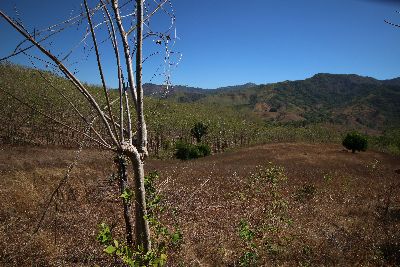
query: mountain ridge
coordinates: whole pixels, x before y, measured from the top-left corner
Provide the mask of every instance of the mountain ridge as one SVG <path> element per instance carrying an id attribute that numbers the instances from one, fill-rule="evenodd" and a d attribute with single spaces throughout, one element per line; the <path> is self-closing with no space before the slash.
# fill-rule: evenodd
<path id="1" fill-rule="evenodd" d="M 379 80 L 371 77 L 354 74 L 340 74 L 318 73 L 313 76 L 304 80 L 288 81 L 258 85 L 249 83 L 242 85 L 224 87 L 224 89 L 209 89 L 177 87 L 163 97 L 168 100 L 184 103 L 200 102 L 198 103 L 226 106 L 231 106 L 240 111 L 250 111 L 267 121 L 282 123 L 293 123 L 302 124 L 326 122 L 352 125 L 356 127 L 364 127 L 376 129 L 384 129 L 390 126 L 400 125 L 400 77 L 386 80 Z"/>
<path id="2" fill-rule="evenodd" d="M 238 90 L 259 86 L 264 86 L 274 84 L 293 82 L 305 81 L 316 78 L 321 77 L 344 77 L 351 78 L 355 81 L 363 81 L 363 83 L 367 83 L 382 84 L 389 85 L 400 86 L 400 76 L 390 79 L 385 79 L 381 80 L 370 76 L 365 76 L 357 74 L 343 74 L 321 73 L 317 73 L 312 76 L 304 79 L 296 80 L 288 80 L 276 82 L 262 84 L 258 84 L 251 82 L 243 83 L 245 84 L 229 85 L 210 89 L 186 85 L 172 85 L 167 93 L 183 90 L 185 91 L 200 92 L 206 93 L 207 92 Z M 155 89 L 157 86 L 157 92 L 166 91 L 165 89 L 160 89 L 165 86 L 161 85 L 152 83 L 146 83 L 142 86 L 144 86 L 145 94 L 149 95 L 154 94 Z"/>
<path id="3" fill-rule="evenodd" d="M 213 90 L 184 86 L 175 86 L 166 91 L 160 85 L 150 84 L 144 84 L 146 98 L 154 102 L 151 98 L 169 102 L 164 104 L 173 105 L 182 103 L 182 109 L 190 107 L 206 107 L 212 110 L 226 109 L 232 111 L 229 116 L 245 115 L 263 123 L 293 124 L 300 126 L 311 124 L 326 123 L 349 127 L 355 129 L 371 129 L 379 131 L 395 127 L 400 127 L 400 78 L 382 80 L 351 74 L 332 74 L 320 73 L 304 80 L 288 81 L 259 85 L 248 83 L 242 85 L 223 87 L 217 90 Z M 36 91 L 38 86 L 42 83 L 37 75 L 37 71 L 26 67 L 15 65 L 0 64 L 0 81 L 5 87 L 14 90 L 21 88 L 31 88 Z M 45 76 L 60 83 L 70 84 L 63 78 L 46 71 Z M 17 94 L 24 94 L 28 99 L 33 97 L 32 92 L 22 90 Z M 95 94 L 101 87 L 88 85 Z M 46 90 L 41 93 L 45 95 L 52 93 Z M 45 97 L 39 99 L 45 101 Z"/>

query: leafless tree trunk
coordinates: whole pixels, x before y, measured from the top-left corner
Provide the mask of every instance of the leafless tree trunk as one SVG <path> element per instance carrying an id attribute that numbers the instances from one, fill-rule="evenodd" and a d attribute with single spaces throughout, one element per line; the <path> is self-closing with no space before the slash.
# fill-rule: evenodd
<path id="1" fill-rule="evenodd" d="M 1 59 L 7 59 L 19 54 L 25 54 L 36 47 L 46 59 L 45 61 L 59 69 L 85 99 L 87 104 L 96 112 L 91 116 L 100 119 L 106 131 L 106 136 L 102 136 L 101 131 L 93 127 L 93 121 L 89 122 L 79 109 L 78 105 L 54 85 L 50 86 L 56 91 L 67 101 L 69 105 L 87 126 L 88 132 L 69 125 L 39 109 L 15 95 L 1 88 L 5 93 L 50 120 L 75 133 L 79 133 L 104 148 L 116 152 L 119 176 L 119 186 L 121 194 L 129 189 L 129 184 L 134 186 L 135 198 L 135 243 L 133 239 L 132 217 L 129 201 L 123 200 L 123 209 L 126 231 L 126 238 L 128 245 L 141 247 L 145 253 L 151 250 L 151 244 L 149 224 L 147 220 L 146 195 L 144 183 L 144 161 L 148 155 L 147 146 L 147 131 L 144 113 L 143 89 L 142 85 L 144 24 L 157 12 L 164 9 L 163 6 L 168 0 L 154 1 L 156 5 L 153 10 L 149 10 L 150 6 L 147 2 L 146 18 L 144 15 L 144 0 L 126 1 L 120 6 L 118 0 L 106 1 L 102 0 L 93 8 L 89 7 L 87 0 L 83 0 L 85 11 L 62 22 L 51 26 L 43 30 L 29 33 L 19 21 L 13 19 L 0 10 L 0 16 L 25 38 L 16 48 L 12 54 Z M 87 32 L 81 41 L 85 41 L 90 36 L 92 41 L 105 101 L 105 107 L 101 108 L 98 101 L 85 86 L 63 62 L 65 58 L 60 59 L 47 48 L 45 47 L 44 42 L 63 30 L 68 25 L 78 25 L 87 20 Z M 108 32 L 108 39 L 113 47 L 118 79 L 119 101 L 111 101 L 109 97 L 100 50 L 99 42 L 96 35 L 96 30 L 100 25 L 105 25 Z M 162 39 L 167 47 L 172 37 L 164 32 L 155 32 L 149 31 L 145 35 Z M 121 7 L 132 3 L 136 4 L 134 12 L 127 15 L 121 13 Z M 128 158 L 133 167 L 134 183 L 129 183 L 126 158 Z M 94 23 L 95 15 L 100 12 L 103 14 L 103 21 L 98 24 Z M 124 27 L 124 21 L 131 15 L 131 25 L 127 31 Z M 136 116 L 136 127 L 132 126 L 131 111 L 132 107 Z M 129 35 L 136 30 L 136 36 L 131 46 Z M 112 107 L 113 103 L 119 104 L 118 112 L 114 115 Z M 165 49 L 165 63 L 170 58 L 169 50 Z M 126 62 L 121 63 L 120 48 Z M 127 73 L 127 84 L 126 84 L 122 73 Z M 136 57 L 134 65 L 132 50 Z M 128 89 L 131 94 L 129 99 L 127 93 Z M 30 44 L 24 47 L 23 43 Z M 111 7 L 113 12 L 108 12 Z M 172 16 L 172 22 L 176 18 Z M 162 43 L 158 39 L 157 44 Z"/>
<path id="2" fill-rule="evenodd" d="M 121 195 L 125 193 L 129 189 L 128 182 L 128 178 L 127 167 L 128 163 L 124 155 L 118 155 L 115 160 L 118 165 L 118 181 Z M 127 245 L 131 246 L 132 248 L 133 244 L 133 233 L 132 220 L 130 210 L 130 200 L 128 199 L 122 199 L 123 208 L 124 222 L 125 220 L 126 235 Z"/>
<path id="3" fill-rule="evenodd" d="M 129 156 L 133 165 L 133 170 L 135 177 L 135 203 L 136 207 L 135 211 L 136 225 L 136 238 L 138 246 L 143 246 L 143 250 L 147 251 L 151 250 L 150 231 L 148 222 L 146 218 L 147 215 L 146 198 L 144 183 L 144 167 L 143 162 L 140 157 L 140 155 L 137 151 L 133 151 Z"/>

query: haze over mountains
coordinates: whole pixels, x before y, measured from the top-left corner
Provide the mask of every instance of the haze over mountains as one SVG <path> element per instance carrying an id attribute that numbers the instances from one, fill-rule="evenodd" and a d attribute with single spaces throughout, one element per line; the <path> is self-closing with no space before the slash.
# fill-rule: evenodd
<path id="1" fill-rule="evenodd" d="M 190 103 L 195 102 L 231 106 L 238 110 L 253 112 L 266 120 L 278 122 L 292 122 L 300 124 L 326 122 L 354 125 L 377 129 L 382 129 L 400 124 L 400 78 L 385 80 L 379 80 L 369 77 L 365 77 L 353 74 L 335 74 L 319 73 L 310 78 L 303 80 L 289 81 L 260 85 L 249 83 L 242 85 L 223 87 L 212 90 L 182 86 L 175 86 L 167 92 L 159 85 L 144 84 L 145 94 L 152 97 L 163 98 L 182 103 Z"/>

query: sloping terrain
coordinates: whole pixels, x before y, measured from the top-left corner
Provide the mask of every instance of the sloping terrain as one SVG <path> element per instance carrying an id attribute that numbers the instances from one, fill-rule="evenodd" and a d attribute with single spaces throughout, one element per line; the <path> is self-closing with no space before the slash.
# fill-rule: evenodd
<path id="1" fill-rule="evenodd" d="M 171 254 L 168 266 L 238 266 L 241 257 L 248 251 L 256 255 L 256 266 L 395 266 L 400 264 L 400 169 L 399 159 L 386 154 L 371 151 L 354 154 L 345 151 L 339 145 L 301 144 L 271 144 L 218 154 L 197 160 L 184 162 L 176 160 L 148 160 L 145 167 L 147 171 L 158 170 L 161 177 L 157 187 L 168 205 L 174 208 L 175 219 L 168 212 L 163 219 L 169 227 L 177 222 L 183 234 L 183 244 Z M 0 152 L 0 266 L 113 266 L 113 260 L 104 255 L 102 248 L 95 239 L 99 223 L 106 222 L 114 227 L 113 231 L 118 234 L 122 233 L 120 206 L 116 184 L 108 182 L 110 175 L 116 171 L 110 154 L 95 150 L 84 150 L 80 156 L 79 164 L 72 171 L 69 179 L 56 198 L 56 202 L 51 204 L 37 233 L 33 234 L 47 205 L 51 193 L 66 173 L 68 165 L 74 160 L 75 150 L 2 145 Z M 246 236 L 250 236 L 254 246 L 249 246 Z"/>
<path id="2" fill-rule="evenodd" d="M 70 82 L 63 78 L 50 73 L 12 64 L 0 64 L 0 125 L 0 143 L 46 145 L 76 147 L 82 136 L 68 128 L 64 127 L 43 115 L 48 114 L 54 119 L 77 129 L 86 129 L 86 125 L 75 109 L 79 110 L 83 117 L 90 121 L 95 113 L 85 99 L 73 86 Z M 194 124 L 198 122 L 206 123 L 209 127 L 207 139 L 210 145 L 217 142 L 224 143 L 256 142 L 252 135 L 264 126 L 256 116 L 246 113 L 240 113 L 230 107 L 197 103 L 178 103 L 145 97 L 145 115 L 148 128 L 149 152 L 156 154 L 165 148 L 171 147 L 177 139 L 192 140 L 190 131 Z M 99 102 L 100 107 L 105 105 L 105 99 L 100 88 L 92 85 L 87 85 L 90 91 Z M 106 136 L 107 132 L 99 119 L 95 123 L 96 130 Z M 115 99 L 119 98 L 117 90 L 109 90 L 110 101 L 116 103 Z M 117 104 L 113 104 L 114 114 L 119 114 Z M 73 109 L 68 101 L 74 103 Z"/>
<path id="3" fill-rule="evenodd" d="M 349 128 L 384 131 L 389 128 L 400 127 L 400 84 L 398 79 L 380 81 L 372 78 L 355 75 L 323 74 L 318 74 L 308 79 L 296 81 L 288 81 L 263 85 L 256 85 L 251 83 L 208 90 L 184 86 L 177 86 L 171 87 L 167 90 L 161 86 L 153 84 L 144 84 L 144 91 L 147 96 L 146 103 L 152 109 L 159 109 L 163 106 L 177 105 L 178 109 L 185 110 L 189 107 L 193 109 L 209 109 L 208 114 L 227 114 L 227 116 L 248 118 L 252 121 L 264 125 L 265 121 L 283 124 L 292 124 L 300 126 L 319 123 L 335 124 Z M 87 113 L 84 107 L 84 101 L 72 88 L 71 84 L 64 79 L 46 72 L 40 75 L 36 70 L 11 64 L 0 64 L 0 88 L 16 95 L 22 99 L 48 109 L 52 109 L 51 114 L 60 114 L 63 118 L 77 116 L 65 108 L 68 104 L 50 85 L 43 80 L 43 75 L 72 99 L 78 101 L 78 106 Z M 14 119 L 11 114 L 16 108 L 12 104 L 16 101 L 0 91 L 1 111 L 8 120 Z M 89 86 L 91 90 L 101 102 L 105 101 L 100 97 L 101 90 L 96 86 Z M 21 122 L 30 120 L 21 117 Z M 116 90 L 110 90 L 110 95 L 114 94 Z"/>
<path id="4" fill-rule="evenodd" d="M 248 84 L 213 90 L 202 90 L 179 86 L 171 90 L 165 98 L 180 102 L 200 102 L 206 104 L 214 104 L 232 106 L 241 111 L 251 111 L 267 120 L 278 122 L 296 122 L 311 123 L 326 122 L 378 129 L 382 130 L 390 126 L 398 126 L 400 122 L 400 85 L 397 79 L 379 81 L 370 77 L 364 77 L 352 74 L 353 75 L 328 74 L 322 73 L 305 80 L 280 82 L 272 84 L 262 85 Z M 153 91 L 156 85 L 152 85 L 149 93 Z"/>

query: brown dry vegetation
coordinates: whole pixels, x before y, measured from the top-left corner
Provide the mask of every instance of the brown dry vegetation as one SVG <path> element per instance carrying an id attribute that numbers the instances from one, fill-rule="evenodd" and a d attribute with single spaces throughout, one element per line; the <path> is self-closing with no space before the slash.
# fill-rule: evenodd
<path id="1" fill-rule="evenodd" d="M 223 153 L 200 159 L 184 162 L 176 160 L 149 160 L 146 165 L 146 171 L 158 170 L 161 175 L 158 188 L 168 204 L 176 208 L 178 221 L 183 234 L 183 242 L 180 249 L 170 255 L 169 266 L 238 266 L 238 260 L 245 250 L 245 242 L 239 238 L 238 226 L 241 220 L 248 221 L 255 234 L 259 259 L 257 266 L 395 266 L 400 264 L 400 175 L 394 171 L 400 168 L 399 158 L 372 151 L 354 154 L 344 151 L 340 145 L 298 144 L 272 144 Z M 114 231 L 119 235 L 123 231 L 117 187 L 108 183 L 108 177 L 115 171 L 110 154 L 95 150 L 83 150 L 81 159 L 57 198 L 57 205 L 52 204 L 37 234 L 32 235 L 39 221 L 51 193 L 65 174 L 68 164 L 74 160 L 75 151 L 57 148 L 43 148 L 2 145 L 0 151 L 0 265 L 8 266 L 112 266 L 112 260 L 102 253 L 102 248 L 95 239 L 99 223 L 104 222 L 114 226 Z M 268 166 L 268 161 L 284 167 L 288 179 L 279 184 L 279 199 L 288 204 L 282 216 L 292 223 L 287 224 L 274 221 L 269 212 L 271 203 L 277 200 L 269 194 L 271 187 L 266 183 L 253 184 L 250 178 L 260 166 Z M 172 224 L 171 214 L 167 213 L 163 219 L 168 226 Z"/>

